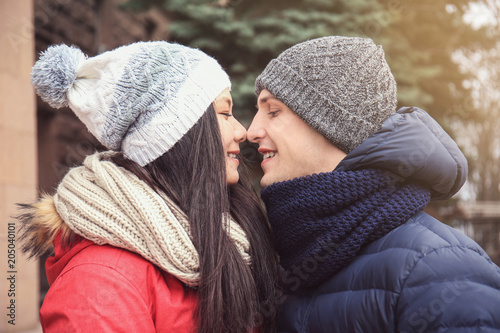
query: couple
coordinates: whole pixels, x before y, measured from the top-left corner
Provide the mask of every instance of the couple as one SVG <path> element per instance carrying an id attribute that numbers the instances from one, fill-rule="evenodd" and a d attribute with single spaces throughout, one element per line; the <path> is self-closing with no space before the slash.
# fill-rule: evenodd
<path id="1" fill-rule="evenodd" d="M 271 61 L 256 81 L 258 110 L 247 132 L 233 116 L 229 78 L 216 61 L 198 50 L 165 42 L 139 42 L 87 59 L 79 49 L 62 45 L 50 47 L 33 67 L 32 80 L 38 94 L 53 107 L 69 106 L 108 151 L 87 156 L 82 166 L 71 169 L 60 183 L 54 196 L 44 195 L 38 203 L 24 206 L 24 251 L 37 256 L 53 246 L 55 254 L 45 262 L 50 286 L 39 315 L 45 331 L 148 332 L 442 332 L 496 331 L 500 329 L 500 271 L 475 242 L 422 212 L 429 200 L 450 198 L 466 180 L 467 162 L 455 143 L 428 114 L 417 108 L 396 109 L 396 85 L 381 47 L 364 38 L 325 37 L 298 44 Z M 258 143 L 263 159 L 262 197 L 266 214 L 245 178 L 239 159 L 239 144 L 246 139 Z"/>

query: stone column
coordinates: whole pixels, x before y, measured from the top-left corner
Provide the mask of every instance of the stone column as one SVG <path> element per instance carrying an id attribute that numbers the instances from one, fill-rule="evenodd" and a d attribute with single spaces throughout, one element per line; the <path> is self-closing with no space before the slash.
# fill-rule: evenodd
<path id="1" fill-rule="evenodd" d="M 17 235 L 18 226 L 12 218 L 17 212 L 15 204 L 22 202 L 31 202 L 37 198 L 37 168 L 36 109 L 35 96 L 30 83 L 30 73 L 34 60 L 33 1 L 29 0 L 6 1 L 2 0 L 0 4 L 0 173 L 0 325 L 0 332 L 22 332 L 36 329 L 38 325 L 39 297 L 38 266 L 35 260 L 28 261 L 21 255 Z"/>

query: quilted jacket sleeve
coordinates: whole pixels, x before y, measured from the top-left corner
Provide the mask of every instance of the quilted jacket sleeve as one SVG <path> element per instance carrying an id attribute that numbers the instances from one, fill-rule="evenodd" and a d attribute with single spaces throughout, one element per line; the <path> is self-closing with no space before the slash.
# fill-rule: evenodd
<path id="1" fill-rule="evenodd" d="M 112 268 L 101 265 L 84 264 L 72 268 L 61 275 L 50 289 L 44 301 L 40 314 L 40 320 L 45 332 L 156 332 L 147 302 L 141 294 L 127 278 Z"/>
<path id="2" fill-rule="evenodd" d="M 397 332 L 500 332 L 500 269 L 479 249 L 472 246 L 462 245 L 441 247 L 421 256 L 410 269 L 399 298 L 396 311 Z"/>

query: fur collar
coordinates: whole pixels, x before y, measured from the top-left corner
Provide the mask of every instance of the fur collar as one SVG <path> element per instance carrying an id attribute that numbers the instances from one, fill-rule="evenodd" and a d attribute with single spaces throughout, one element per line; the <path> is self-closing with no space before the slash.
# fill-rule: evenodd
<path id="1" fill-rule="evenodd" d="M 21 224 L 20 229 L 20 237 L 21 249 L 23 253 L 28 255 L 29 258 L 42 256 L 48 252 L 53 250 L 53 240 L 60 232 L 63 246 L 70 246 L 76 241 L 78 237 L 65 223 L 58 213 L 55 207 L 53 195 L 43 194 L 39 200 L 32 204 L 19 204 L 21 213 L 17 218 Z"/>

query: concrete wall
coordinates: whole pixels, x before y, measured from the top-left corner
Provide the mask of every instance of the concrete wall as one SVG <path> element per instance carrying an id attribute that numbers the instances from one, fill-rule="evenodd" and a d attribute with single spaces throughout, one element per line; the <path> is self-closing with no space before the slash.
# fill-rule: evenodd
<path id="1" fill-rule="evenodd" d="M 36 328 L 38 321 L 39 294 L 38 287 L 38 266 L 36 261 L 28 261 L 21 255 L 16 233 L 18 226 L 11 217 L 16 214 L 16 202 L 31 202 L 36 199 L 37 167 L 35 96 L 30 84 L 29 77 L 34 58 L 33 5 L 31 0 L 21 0 L 17 1 L 0 1 L 0 173 L 0 293 L 0 332 L 18 332 Z"/>

